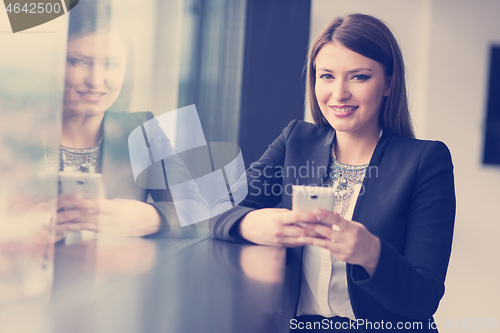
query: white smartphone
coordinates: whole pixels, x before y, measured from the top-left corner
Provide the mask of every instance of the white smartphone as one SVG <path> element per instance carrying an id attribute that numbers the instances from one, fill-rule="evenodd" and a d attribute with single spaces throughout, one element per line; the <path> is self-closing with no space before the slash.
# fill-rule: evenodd
<path id="1" fill-rule="evenodd" d="M 312 186 L 292 185 L 292 210 L 297 211 L 302 211 L 313 212 L 315 209 L 320 208 L 332 212 L 334 211 L 335 198 L 334 195 L 334 189 L 329 187 Z"/>
<path id="2" fill-rule="evenodd" d="M 335 201 L 334 192 L 333 188 L 328 187 L 314 186 L 309 186 L 293 185 L 292 188 L 293 192 L 292 199 L 292 210 L 304 211 L 313 212 L 316 208 L 320 208 L 328 211 L 333 212 L 334 208 Z"/>
<path id="3" fill-rule="evenodd" d="M 104 189 L 102 181 L 102 175 L 95 173 L 82 173 L 64 172 L 60 172 L 59 176 L 60 194 L 64 195 L 75 194 L 79 194 L 83 198 L 91 199 L 94 198 L 104 198 Z"/>

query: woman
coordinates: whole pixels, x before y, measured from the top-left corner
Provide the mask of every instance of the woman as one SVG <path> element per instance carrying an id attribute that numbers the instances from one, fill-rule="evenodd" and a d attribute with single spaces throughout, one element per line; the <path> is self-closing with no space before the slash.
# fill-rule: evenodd
<path id="1" fill-rule="evenodd" d="M 407 105 L 403 59 L 395 38 L 385 24 L 372 16 L 355 14 L 333 20 L 311 46 L 308 67 L 308 93 L 315 125 L 293 120 L 258 161 L 247 172 L 247 182 L 239 182 L 238 189 L 248 186 L 248 196 L 239 206 L 211 220 L 211 230 L 215 238 L 266 245 L 287 247 L 288 272 L 283 309 L 289 329 L 294 332 L 302 328 L 317 328 L 319 332 L 327 328 L 367 331 L 411 326 L 413 330 L 430 331 L 435 328 L 432 317 L 444 292 L 444 282 L 451 249 L 455 210 L 453 167 L 448 149 L 442 142 L 415 140 Z M 335 190 L 335 213 L 319 210 L 314 213 L 291 211 L 291 194 L 288 188 L 292 185 L 332 186 Z M 307 174 L 297 172 L 301 167 L 308 170 Z M 283 208 L 274 208 L 281 202 Z"/>
<path id="2" fill-rule="evenodd" d="M 109 8 L 95 1 L 86 1 L 75 7 L 71 12 L 67 50 L 67 57 L 61 137 L 61 149 L 45 147 L 46 160 L 60 171 L 92 173 L 102 173 L 107 198 L 84 199 L 75 195 L 64 195 L 58 199 L 57 231 L 61 233 L 84 230 L 93 231 L 109 231 L 127 235 L 140 236 L 152 234 L 167 228 L 167 222 L 174 225 L 177 218 L 169 190 L 145 190 L 136 185 L 131 169 L 128 151 L 128 136 L 131 131 L 154 117 L 150 112 L 141 112 L 131 113 L 110 111 L 127 105 L 130 93 L 126 80 L 130 72 L 131 60 L 125 40 L 121 35 L 111 29 Z M 177 172 L 185 172 L 189 180 L 189 174 L 180 161 L 172 160 L 170 164 L 176 164 Z M 149 195 L 153 197 L 154 203 L 146 203 Z M 165 146 L 171 147 L 167 137 Z"/>

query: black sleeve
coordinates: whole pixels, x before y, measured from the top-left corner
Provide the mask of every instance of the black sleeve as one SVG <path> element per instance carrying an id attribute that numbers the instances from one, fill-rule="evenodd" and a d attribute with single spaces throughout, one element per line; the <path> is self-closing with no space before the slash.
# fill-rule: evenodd
<path id="1" fill-rule="evenodd" d="M 243 218 L 250 212 L 257 209 L 276 207 L 281 201 L 281 195 L 275 195 L 270 189 L 275 184 L 281 184 L 282 179 L 276 170 L 283 167 L 286 155 L 287 141 L 298 120 L 293 120 L 283 131 L 281 135 L 271 144 L 261 158 L 250 166 L 245 175 L 239 179 L 232 189 L 233 195 L 246 197 L 240 204 L 233 208 L 229 198 L 222 199 L 215 203 L 212 209 L 212 217 L 209 224 L 210 230 L 213 236 L 218 239 L 242 243 L 249 243 L 239 234 L 239 225 Z"/>

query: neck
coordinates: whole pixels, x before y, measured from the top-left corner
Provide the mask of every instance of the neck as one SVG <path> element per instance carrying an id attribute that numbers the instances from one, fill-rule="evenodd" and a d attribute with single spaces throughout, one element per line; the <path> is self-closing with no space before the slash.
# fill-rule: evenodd
<path id="1" fill-rule="evenodd" d="M 334 143 L 334 150 L 336 159 L 340 162 L 351 165 L 361 165 L 369 163 L 376 146 L 380 137 L 380 128 L 378 127 L 369 133 L 365 133 L 361 135 L 357 133 L 343 132 L 336 131 L 336 139 Z"/>
<path id="2" fill-rule="evenodd" d="M 102 123 L 104 114 L 96 116 L 91 116 L 91 117 L 84 115 L 71 116 L 63 115 L 62 124 L 61 144 L 67 147 L 76 148 L 89 148 L 97 146 L 101 140 L 102 136 Z"/>

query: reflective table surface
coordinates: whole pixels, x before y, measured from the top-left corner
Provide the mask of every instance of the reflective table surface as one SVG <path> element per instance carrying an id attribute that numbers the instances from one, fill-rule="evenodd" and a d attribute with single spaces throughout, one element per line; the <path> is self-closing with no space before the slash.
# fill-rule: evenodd
<path id="1" fill-rule="evenodd" d="M 19 281 L 24 291 L 35 288 L 26 286 L 26 276 L 39 281 L 30 282 L 39 289 L 34 293 L 25 292 L 21 296 L 4 299 L 0 308 L 0 333 L 53 333 L 166 332 L 185 333 L 208 332 L 228 333 L 239 332 L 287 332 L 287 328 L 279 322 L 279 308 L 282 300 L 285 260 L 285 250 L 281 248 L 236 244 L 213 239 L 204 228 L 196 228 L 183 228 L 182 232 L 161 237 L 141 238 L 126 238 L 98 236 L 95 240 L 69 245 L 51 244 L 35 251 L 37 255 L 43 254 L 42 260 L 35 265 L 44 274 L 37 274 L 33 271 L 19 273 Z M 0 290 L 10 290 L 4 278 L 0 283 Z"/>

